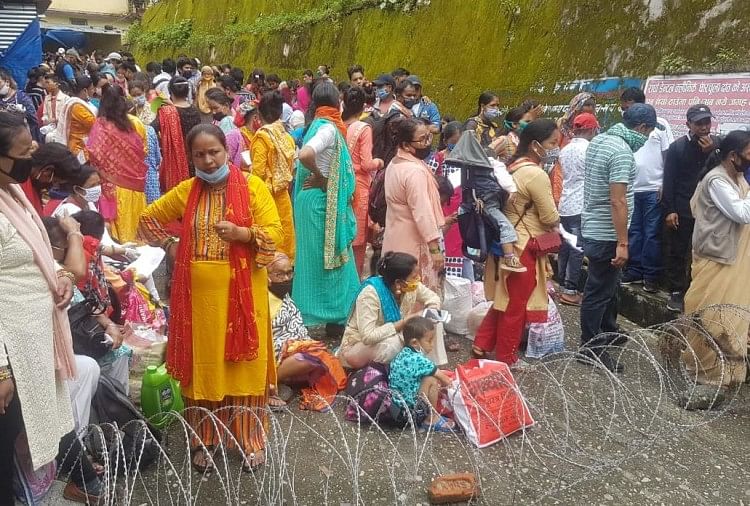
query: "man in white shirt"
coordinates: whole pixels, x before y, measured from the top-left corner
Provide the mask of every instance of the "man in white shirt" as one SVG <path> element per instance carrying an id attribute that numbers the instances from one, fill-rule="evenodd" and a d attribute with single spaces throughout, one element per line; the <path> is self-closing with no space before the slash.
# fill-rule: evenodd
<path id="1" fill-rule="evenodd" d="M 168 88 L 169 83 L 176 71 L 176 64 L 170 57 L 162 61 L 162 71 L 154 77 L 153 84 L 156 91 L 162 96 L 168 99 L 170 95 Z"/>
<path id="2" fill-rule="evenodd" d="M 578 238 L 576 248 L 564 240 L 558 258 L 558 277 L 561 288 L 560 302 L 567 305 L 580 306 L 583 297 L 579 292 L 580 278 L 583 259 L 581 227 L 581 218 L 584 202 L 584 181 L 586 153 L 590 140 L 598 134 L 600 126 L 596 117 L 590 113 L 581 113 L 574 118 L 573 127 L 574 138 L 560 151 L 560 163 L 563 175 L 563 189 L 559 204 L 560 223 L 565 230 Z"/>
<path id="3" fill-rule="evenodd" d="M 657 118 L 657 122 L 663 126 L 664 130 L 654 129 L 647 141 L 634 155 L 636 164 L 636 178 L 634 184 L 634 210 L 629 232 L 629 259 L 627 268 L 622 279 L 622 284 L 643 284 L 644 291 L 655 294 L 658 290 L 658 282 L 661 272 L 662 208 L 660 204 L 666 152 L 674 139 L 670 126 L 663 118 Z M 628 88 L 621 94 L 621 108 L 623 112 L 636 103 L 645 103 L 645 94 L 640 88 Z"/>
<path id="4" fill-rule="evenodd" d="M 56 127 L 58 119 L 61 115 L 65 104 L 69 97 L 59 89 L 59 77 L 53 73 L 49 73 L 45 77 L 44 85 L 47 92 L 43 104 L 42 125 L 48 127 L 44 133 L 45 134 Z"/>

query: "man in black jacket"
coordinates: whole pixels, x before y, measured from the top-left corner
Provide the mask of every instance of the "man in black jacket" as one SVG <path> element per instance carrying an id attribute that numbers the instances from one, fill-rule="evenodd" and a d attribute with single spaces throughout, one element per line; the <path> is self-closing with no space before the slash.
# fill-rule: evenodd
<path id="1" fill-rule="evenodd" d="M 699 104 L 690 107 L 687 112 L 688 134 L 676 140 L 668 149 L 665 161 L 662 200 L 666 218 L 665 244 L 666 248 L 666 278 L 671 295 L 667 307 L 674 312 L 682 312 L 684 295 L 690 283 L 690 266 L 694 220 L 690 206 L 690 201 L 696 188 L 699 177 L 711 152 L 716 149 L 717 141 L 710 133 L 713 115 L 707 105 Z"/>

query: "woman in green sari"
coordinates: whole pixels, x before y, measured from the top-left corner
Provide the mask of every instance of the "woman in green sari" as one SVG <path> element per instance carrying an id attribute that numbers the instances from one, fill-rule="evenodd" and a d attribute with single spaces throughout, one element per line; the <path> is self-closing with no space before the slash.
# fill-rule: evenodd
<path id="1" fill-rule="evenodd" d="M 340 116 L 338 89 L 331 83 L 322 81 L 314 88 L 310 112 L 314 111 L 314 119 L 307 128 L 298 159 L 294 198 L 294 219 L 297 238 L 297 255 L 292 297 L 302 314 L 305 325 L 344 324 L 359 287 L 359 282 L 351 246 L 356 234 L 356 220 L 351 204 L 355 187 L 355 178 L 351 158 L 346 145 L 346 128 Z"/>

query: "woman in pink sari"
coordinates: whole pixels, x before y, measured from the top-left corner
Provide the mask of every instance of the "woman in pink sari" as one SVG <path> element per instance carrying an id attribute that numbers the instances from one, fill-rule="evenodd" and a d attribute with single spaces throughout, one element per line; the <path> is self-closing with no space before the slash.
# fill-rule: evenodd
<path id="1" fill-rule="evenodd" d="M 368 240 L 368 219 L 369 197 L 373 174 L 383 167 L 383 160 L 372 157 L 373 140 L 372 128 L 369 124 L 359 120 L 365 106 L 365 93 L 361 87 L 355 86 L 346 91 L 344 95 L 344 109 L 342 115 L 344 122 L 347 126 L 347 145 L 352 158 L 355 173 L 356 183 L 354 198 L 352 205 L 355 214 L 357 225 L 357 230 L 355 238 L 352 244 L 357 271 L 362 278 L 365 255 Z"/>
<path id="2" fill-rule="evenodd" d="M 441 293 L 445 262 L 443 249 L 441 246 L 442 234 L 441 230 L 445 223 L 436 180 L 424 160 L 429 155 L 432 138 L 427 126 L 415 118 L 401 119 L 395 127 L 398 152 L 386 169 L 385 184 L 385 193 L 387 205 L 386 221 L 382 252 L 395 251 L 408 253 L 418 259 L 422 283 L 436 293 Z"/>
<path id="3" fill-rule="evenodd" d="M 147 169 L 146 158 L 146 131 L 144 125 L 136 117 L 127 114 L 128 106 L 121 88 L 114 85 L 105 85 L 102 91 L 102 97 L 97 119 L 91 131 L 87 144 L 90 163 L 98 169 L 103 181 L 100 202 L 100 212 L 109 224 L 111 236 L 119 243 L 135 241 L 140 214 L 146 209 L 145 182 Z"/>

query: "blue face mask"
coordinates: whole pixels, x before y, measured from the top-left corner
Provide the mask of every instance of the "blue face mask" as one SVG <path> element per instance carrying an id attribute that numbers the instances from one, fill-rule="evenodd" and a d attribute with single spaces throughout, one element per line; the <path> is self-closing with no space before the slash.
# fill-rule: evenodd
<path id="1" fill-rule="evenodd" d="M 383 100 L 389 96 L 389 91 L 385 88 L 380 88 L 376 89 L 376 97 L 381 100 Z"/>
<path id="2" fill-rule="evenodd" d="M 454 143 L 448 143 L 447 142 L 446 147 L 448 151 L 452 151 L 456 146 L 456 144 Z"/>
<path id="3" fill-rule="evenodd" d="M 197 168 L 195 169 L 195 173 L 197 177 L 207 183 L 212 185 L 220 183 L 224 181 L 228 178 L 230 170 L 229 165 L 226 163 L 215 171 L 211 173 L 207 173 Z"/>

